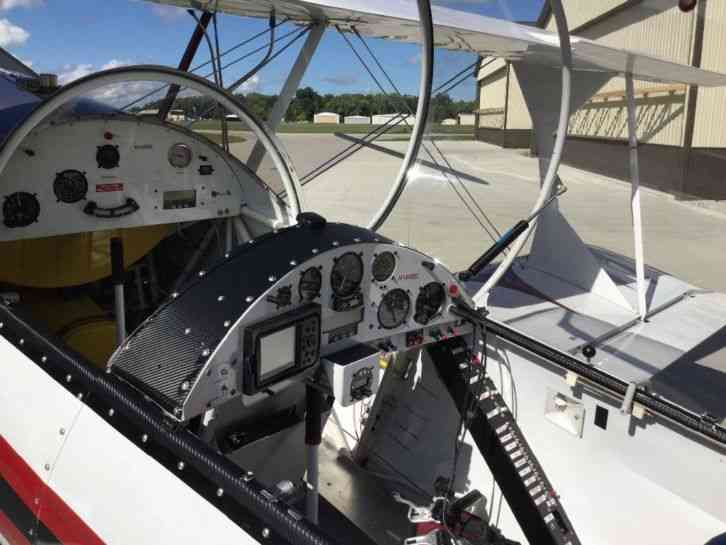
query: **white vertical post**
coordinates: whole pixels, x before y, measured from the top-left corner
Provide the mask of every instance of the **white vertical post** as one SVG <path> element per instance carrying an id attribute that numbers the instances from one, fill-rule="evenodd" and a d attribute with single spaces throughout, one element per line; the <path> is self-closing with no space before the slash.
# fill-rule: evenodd
<path id="1" fill-rule="evenodd" d="M 317 24 L 312 27 L 300 52 L 269 115 L 267 122 L 268 126 L 274 131 L 282 120 L 290 104 L 294 98 L 301 81 L 325 31 L 325 25 Z M 265 155 L 266 151 L 261 142 L 256 142 L 246 164 L 251 170 L 256 172 Z"/>
<path id="2" fill-rule="evenodd" d="M 629 162 L 631 182 L 631 209 L 634 240 L 635 266 L 636 270 L 638 310 L 641 320 L 645 320 L 647 311 L 645 295 L 646 290 L 641 208 L 640 195 L 640 182 L 638 156 L 638 147 L 636 117 L 636 106 L 635 102 L 633 78 L 631 73 L 626 73 L 626 80 L 627 116 L 629 140 Z"/>

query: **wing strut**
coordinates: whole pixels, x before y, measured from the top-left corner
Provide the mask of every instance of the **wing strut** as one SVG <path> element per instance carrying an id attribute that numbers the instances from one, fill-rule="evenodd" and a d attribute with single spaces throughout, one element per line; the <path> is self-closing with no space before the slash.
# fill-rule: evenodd
<path id="1" fill-rule="evenodd" d="M 636 116 L 636 107 L 634 95 L 633 73 L 626 73 L 627 117 L 629 140 L 629 147 L 630 161 L 629 165 L 631 181 L 631 207 L 634 242 L 635 263 L 637 283 L 637 294 L 638 310 L 641 320 L 646 321 L 647 307 L 645 292 L 645 272 L 640 191 L 640 180 L 638 156 L 638 146 Z"/>
<path id="2" fill-rule="evenodd" d="M 184 53 L 177 68 L 182 71 L 188 71 L 206 30 L 212 18 L 212 12 L 204 12 L 195 28 Z M 166 96 L 159 108 L 158 116 L 161 121 L 165 120 L 180 90 L 179 85 L 171 85 L 168 89 Z"/>

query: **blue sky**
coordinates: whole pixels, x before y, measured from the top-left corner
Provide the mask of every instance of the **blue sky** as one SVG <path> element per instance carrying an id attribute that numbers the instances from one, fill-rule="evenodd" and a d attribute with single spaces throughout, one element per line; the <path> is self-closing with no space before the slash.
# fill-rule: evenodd
<path id="1" fill-rule="evenodd" d="M 35 71 L 58 73 L 64 82 L 100 69 L 125 64 L 146 63 L 176 65 L 194 26 L 194 21 L 184 11 L 137 0 L 0 0 L 0 44 L 21 59 L 30 63 Z M 366 92 L 377 90 L 373 81 L 363 70 L 341 37 L 328 30 L 303 82 L 322 93 Z M 371 39 L 369 43 L 402 92 L 416 93 L 418 85 L 418 48 L 413 45 Z M 534 20 L 539 13 L 543 0 L 433 0 L 438 5 L 514 20 Z M 296 54 L 300 40 L 260 73 L 247 89 L 268 93 L 277 93 Z M 219 21 L 222 50 L 265 28 L 265 21 L 222 16 Z M 437 55 L 436 80 L 443 81 L 473 61 L 475 57 L 465 54 L 441 51 Z M 474 82 L 472 77 L 451 94 L 457 98 L 474 99 Z M 259 55 L 237 65 L 225 76 L 228 81 L 245 72 Z M 194 64 L 208 59 L 206 46 L 198 54 Z M 260 40 L 252 46 L 239 50 L 238 55 L 262 44 Z M 280 31 L 285 32 L 293 28 L 282 26 Z"/>

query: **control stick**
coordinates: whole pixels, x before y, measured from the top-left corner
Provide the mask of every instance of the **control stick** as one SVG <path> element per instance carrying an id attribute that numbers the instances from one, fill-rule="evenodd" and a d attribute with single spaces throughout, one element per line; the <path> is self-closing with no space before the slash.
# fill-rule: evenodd
<path id="1" fill-rule="evenodd" d="M 319 447 L 322 435 L 322 420 L 323 394 L 316 384 L 307 383 L 306 388 L 305 442 L 307 446 L 307 480 L 308 486 L 306 494 L 306 516 L 311 523 L 318 524 L 319 502 Z"/>

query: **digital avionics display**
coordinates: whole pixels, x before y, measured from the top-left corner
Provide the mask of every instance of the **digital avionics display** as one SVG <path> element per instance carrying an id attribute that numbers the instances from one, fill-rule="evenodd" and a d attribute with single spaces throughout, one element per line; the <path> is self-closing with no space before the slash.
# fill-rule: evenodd
<path id="1" fill-rule="evenodd" d="M 293 325 L 286 328 L 259 338 L 258 367 L 258 378 L 259 382 L 265 382 L 295 366 L 296 330 L 296 326 Z"/>

